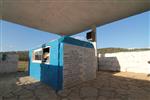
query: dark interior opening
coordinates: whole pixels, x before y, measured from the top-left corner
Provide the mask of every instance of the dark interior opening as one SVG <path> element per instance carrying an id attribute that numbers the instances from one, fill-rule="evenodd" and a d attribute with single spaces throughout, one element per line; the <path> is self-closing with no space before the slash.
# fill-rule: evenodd
<path id="1" fill-rule="evenodd" d="M 46 47 L 48 48 L 43 48 L 43 58 L 42 63 L 49 63 L 50 50 L 50 47 Z"/>

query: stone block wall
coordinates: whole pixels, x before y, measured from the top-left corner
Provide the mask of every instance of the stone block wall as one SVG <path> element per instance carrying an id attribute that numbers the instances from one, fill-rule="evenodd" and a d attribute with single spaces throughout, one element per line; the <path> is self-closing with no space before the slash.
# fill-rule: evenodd
<path id="1" fill-rule="evenodd" d="M 97 65 L 96 61 L 95 52 L 94 48 L 87 48 L 79 46 L 69 45 L 70 44 L 65 44 L 64 47 L 64 59 L 63 57 L 64 61 L 63 78 L 63 86 L 66 87 L 70 87 L 78 84 L 84 81 L 86 81 L 91 80 L 96 78 L 96 71 Z"/>
<path id="2" fill-rule="evenodd" d="M 148 64 L 148 61 L 150 61 L 150 51 L 142 51 L 138 52 L 127 52 L 113 53 L 99 54 L 98 65 L 99 69 L 102 70 L 118 71 L 130 72 L 143 73 L 150 73 L 150 64 Z"/>
<path id="3" fill-rule="evenodd" d="M 5 53 L 5 57 L 3 60 L 3 57 L 2 57 L 4 53 L 2 54 L 1 52 L 0 63 L 0 73 L 5 73 L 16 72 L 17 71 L 18 61 L 18 57 L 16 53 Z"/>

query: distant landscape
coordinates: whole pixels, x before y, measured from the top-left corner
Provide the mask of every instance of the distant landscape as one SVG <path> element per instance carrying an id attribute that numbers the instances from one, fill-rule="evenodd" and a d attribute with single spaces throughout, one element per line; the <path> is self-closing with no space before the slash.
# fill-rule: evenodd
<path id="1" fill-rule="evenodd" d="M 0 56 L 2 56 L 2 54 L 15 53 L 17 53 L 19 61 L 28 61 L 29 59 L 29 52 L 27 51 L 11 51 L 7 52 L 0 52 Z"/>
<path id="2" fill-rule="evenodd" d="M 141 51 L 145 51 L 150 50 L 150 48 L 129 48 L 131 49 L 127 48 L 100 48 L 96 50 L 98 51 L 97 52 L 102 54 L 106 53 L 110 53 L 123 52 L 128 52 Z"/>
<path id="3" fill-rule="evenodd" d="M 13 51 L 9 52 L 0 52 L 0 60 L 2 60 L 4 55 L 7 55 L 9 53 L 17 53 L 18 57 L 18 61 L 19 59 L 18 64 L 18 69 L 16 70 L 21 71 L 27 71 L 28 69 L 29 54 L 29 52 L 27 51 Z M 130 48 L 131 49 L 123 48 L 101 48 L 96 50 L 98 51 L 97 52 L 102 54 L 109 53 L 124 52 L 128 52 L 141 51 L 145 51 L 150 50 L 150 48 L 140 48 L 136 49 L 138 48 L 134 49 Z"/>
<path id="4" fill-rule="evenodd" d="M 106 53 L 110 53 L 123 52 L 128 52 L 141 51 L 145 51 L 150 50 L 150 48 L 135 48 L 137 49 L 129 48 L 131 49 L 127 48 L 100 48 L 96 50 L 98 51 L 97 52 L 102 54 Z M 28 61 L 29 59 L 29 52 L 27 51 L 12 51 L 10 52 L 3 52 L 4 53 L 14 53 L 14 52 L 18 54 L 19 61 Z M 1 53 L 0 54 L 2 54 L 2 51 Z"/>

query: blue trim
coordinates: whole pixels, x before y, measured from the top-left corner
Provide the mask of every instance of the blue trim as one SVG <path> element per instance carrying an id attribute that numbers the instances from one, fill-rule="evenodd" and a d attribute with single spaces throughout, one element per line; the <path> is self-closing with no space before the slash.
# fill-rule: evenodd
<path id="1" fill-rule="evenodd" d="M 79 40 L 68 36 L 65 36 L 61 38 L 60 37 L 59 42 L 61 42 L 74 45 L 85 47 L 90 48 L 94 48 L 93 44 L 89 42 Z"/>
<path id="2" fill-rule="evenodd" d="M 64 44 L 63 43 L 59 43 L 59 60 L 58 58 L 59 62 L 59 69 L 61 69 L 57 71 L 59 71 L 58 75 L 59 73 L 58 81 L 59 85 L 58 83 L 59 87 L 58 85 L 59 89 L 63 89 L 63 83 L 62 85 L 63 81 L 63 68 L 64 64 L 63 60 L 64 56 L 63 58 L 64 52 Z"/>
<path id="3" fill-rule="evenodd" d="M 31 64 L 30 66 L 32 59 L 32 53 L 33 52 L 29 51 L 29 56 L 28 60 L 29 58 L 28 65 L 28 75 L 30 75 L 30 68 Z"/>

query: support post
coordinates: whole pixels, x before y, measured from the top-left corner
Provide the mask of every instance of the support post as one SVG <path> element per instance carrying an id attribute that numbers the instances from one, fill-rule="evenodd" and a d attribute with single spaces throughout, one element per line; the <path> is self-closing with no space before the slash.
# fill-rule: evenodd
<path id="1" fill-rule="evenodd" d="M 97 40 L 96 27 L 95 25 L 92 25 L 91 30 L 92 28 L 93 36 L 93 41 L 91 42 L 93 45 L 95 50 L 95 54 L 97 67 L 97 71 L 99 71 L 98 60 L 97 47 Z"/>
<path id="2" fill-rule="evenodd" d="M 97 39 L 96 34 L 96 26 L 94 25 L 91 26 L 92 31 L 88 32 L 86 35 L 87 40 L 88 40 L 93 44 L 95 51 L 95 56 L 96 60 L 95 58 L 97 66 L 97 70 L 99 70 L 98 63 L 99 59 L 98 61 L 97 47 L 97 44 L 96 37 Z"/>
<path id="3" fill-rule="evenodd" d="M 96 26 L 94 25 L 93 24 L 91 28 L 92 28 L 93 35 L 93 39 L 92 44 L 94 45 L 95 51 L 95 55 L 97 58 L 97 43 L 96 30 Z"/>

